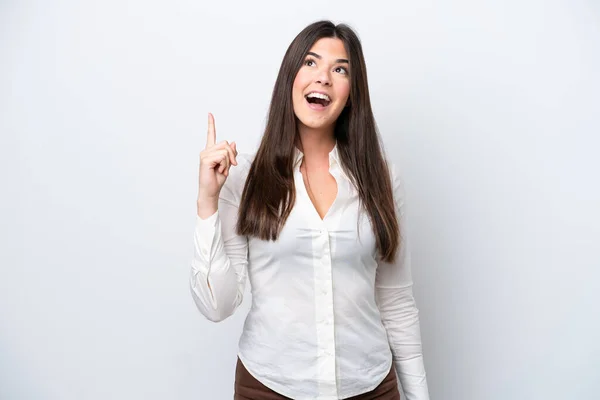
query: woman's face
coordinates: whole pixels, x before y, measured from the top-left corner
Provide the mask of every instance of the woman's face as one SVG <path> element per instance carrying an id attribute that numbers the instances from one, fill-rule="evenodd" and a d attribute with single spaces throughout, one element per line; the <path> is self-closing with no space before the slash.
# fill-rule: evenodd
<path id="1" fill-rule="evenodd" d="M 294 80 L 292 94 L 294 111 L 300 123 L 307 127 L 315 129 L 327 128 L 333 125 L 347 103 L 350 91 L 350 82 L 348 56 L 342 41 L 337 38 L 321 38 L 312 46 Z"/>

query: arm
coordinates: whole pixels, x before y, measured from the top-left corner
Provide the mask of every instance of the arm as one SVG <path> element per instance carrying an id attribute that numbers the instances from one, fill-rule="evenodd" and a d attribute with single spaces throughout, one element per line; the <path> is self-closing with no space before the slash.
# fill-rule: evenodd
<path id="1" fill-rule="evenodd" d="M 191 266 L 190 287 L 193 298 L 200 312 L 208 319 L 215 322 L 221 321 L 232 315 L 242 301 L 247 277 L 248 251 L 248 242 L 246 237 L 237 235 L 236 230 L 238 208 L 249 164 L 245 159 L 240 159 L 239 165 L 230 169 L 230 174 L 219 194 L 218 209 L 214 214 L 206 219 L 197 216 L 194 237 L 194 252 Z"/>
<path id="2" fill-rule="evenodd" d="M 400 247 L 394 263 L 387 263 L 380 261 L 377 270 L 375 288 L 377 302 L 387 334 L 393 356 L 393 361 L 403 390 L 408 400 L 429 400 L 429 395 L 423 358 L 418 311 L 413 295 L 410 256 L 410 252 L 406 235 L 406 218 L 404 214 L 404 185 L 401 178 L 392 167 L 392 181 L 397 213 L 399 221 L 401 238 Z"/>

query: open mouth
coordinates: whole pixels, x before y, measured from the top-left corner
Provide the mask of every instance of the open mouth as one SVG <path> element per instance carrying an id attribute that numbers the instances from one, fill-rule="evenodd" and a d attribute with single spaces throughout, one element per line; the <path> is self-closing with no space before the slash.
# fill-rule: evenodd
<path id="1" fill-rule="evenodd" d="M 322 93 L 312 92 L 304 96 L 312 109 L 323 109 L 327 107 L 331 102 L 330 96 Z"/>

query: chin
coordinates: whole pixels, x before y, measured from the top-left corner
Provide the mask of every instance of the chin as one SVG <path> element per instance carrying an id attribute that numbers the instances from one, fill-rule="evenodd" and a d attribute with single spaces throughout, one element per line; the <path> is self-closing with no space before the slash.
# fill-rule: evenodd
<path id="1" fill-rule="evenodd" d="M 300 117 L 297 116 L 298 121 L 303 125 L 309 128 L 314 129 L 322 129 L 327 128 L 335 124 L 335 119 L 329 119 L 321 120 L 312 118 Z"/>

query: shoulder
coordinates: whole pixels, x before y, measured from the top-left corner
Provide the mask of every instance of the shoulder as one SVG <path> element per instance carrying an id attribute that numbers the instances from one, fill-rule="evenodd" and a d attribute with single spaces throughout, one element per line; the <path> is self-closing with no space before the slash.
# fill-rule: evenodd
<path id="1" fill-rule="evenodd" d="M 254 153 L 239 153 L 236 158 L 238 165 L 236 166 L 232 166 L 230 170 L 238 170 L 237 174 L 241 176 L 247 176 L 248 173 L 254 159 L 255 155 Z"/>
<path id="2" fill-rule="evenodd" d="M 254 159 L 255 154 L 245 153 L 239 153 L 236 158 L 238 164 L 230 166 L 229 175 L 223 187 L 222 192 L 224 191 L 238 201 L 240 200 L 250 168 Z"/>
<path id="3" fill-rule="evenodd" d="M 237 164 L 230 167 L 230 174 L 228 178 L 232 180 L 245 182 L 246 179 L 255 156 L 254 154 L 245 153 L 241 153 L 236 156 Z"/>

